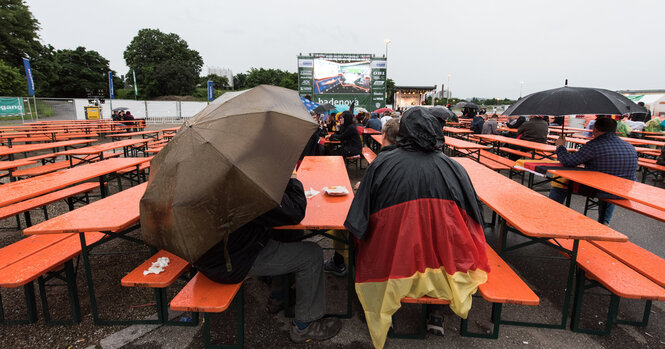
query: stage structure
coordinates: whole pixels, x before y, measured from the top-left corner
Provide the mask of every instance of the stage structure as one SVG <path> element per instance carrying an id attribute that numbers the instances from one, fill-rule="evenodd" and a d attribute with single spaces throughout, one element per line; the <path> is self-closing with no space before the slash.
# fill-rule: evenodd
<path id="1" fill-rule="evenodd" d="M 298 89 L 301 96 L 311 95 L 313 101 L 320 104 L 329 103 L 335 105 L 342 104 L 349 105 L 355 101 L 355 106 L 360 106 L 369 110 L 373 110 L 384 107 L 386 103 L 386 77 L 387 63 L 386 58 L 376 57 L 372 54 L 347 54 L 325 53 L 311 53 L 307 56 L 298 56 Z"/>
<path id="2" fill-rule="evenodd" d="M 426 97 L 426 94 L 431 93 L 436 90 L 436 86 L 395 86 L 393 90 L 394 96 L 393 94 L 394 106 L 396 108 L 407 108 L 412 106 L 416 106 L 423 105 Z"/>

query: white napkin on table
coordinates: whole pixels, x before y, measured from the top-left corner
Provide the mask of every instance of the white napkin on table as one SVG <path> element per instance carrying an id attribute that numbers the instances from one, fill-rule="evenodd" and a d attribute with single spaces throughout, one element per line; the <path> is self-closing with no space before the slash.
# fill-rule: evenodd
<path id="1" fill-rule="evenodd" d="M 311 187 L 310 186 L 310 190 L 305 191 L 306 198 L 308 199 L 313 197 L 319 193 L 321 192 L 317 191 Z"/>

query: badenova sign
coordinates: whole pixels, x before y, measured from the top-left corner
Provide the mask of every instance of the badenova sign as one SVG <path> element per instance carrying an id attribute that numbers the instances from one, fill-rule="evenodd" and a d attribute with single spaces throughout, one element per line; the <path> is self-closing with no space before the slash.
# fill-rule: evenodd
<path id="1" fill-rule="evenodd" d="M 0 98 L 0 117 L 13 116 L 24 115 L 24 110 L 22 100 L 22 98 Z"/>

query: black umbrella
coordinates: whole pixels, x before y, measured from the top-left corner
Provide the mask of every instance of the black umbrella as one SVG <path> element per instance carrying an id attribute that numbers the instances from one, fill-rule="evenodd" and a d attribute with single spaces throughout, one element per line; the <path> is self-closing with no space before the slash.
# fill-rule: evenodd
<path id="1" fill-rule="evenodd" d="M 506 115 L 546 115 L 555 116 L 579 114 L 597 114 L 620 115 L 643 112 L 646 112 L 644 108 L 639 106 L 621 94 L 606 89 L 575 87 L 564 86 L 564 87 L 533 93 L 522 98 L 510 106 L 503 114 Z"/>
<path id="2" fill-rule="evenodd" d="M 329 103 L 324 104 L 320 105 L 314 109 L 314 112 L 318 113 L 322 113 L 337 109 L 335 107 L 335 106 Z"/>
<path id="3" fill-rule="evenodd" d="M 456 118 L 456 116 L 453 112 L 446 108 L 440 107 L 434 107 L 430 109 L 429 108 L 430 113 L 443 125 L 441 126 L 445 126 L 445 123 L 448 118 Z"/>
<path id="4" fill-rule="evenodd" d="M 460 102 L 456 104 L 455 107 L 460 108 L 479 109 L 479 107 L 477 104 L 469 102 Z"/>
<path id="5" fill-rule="evenodd" d="M 118 108 L 114 108 L 113 111 L 122 111 L 129 110 L 129 108 L 127 107 L 116 107 Z"/>

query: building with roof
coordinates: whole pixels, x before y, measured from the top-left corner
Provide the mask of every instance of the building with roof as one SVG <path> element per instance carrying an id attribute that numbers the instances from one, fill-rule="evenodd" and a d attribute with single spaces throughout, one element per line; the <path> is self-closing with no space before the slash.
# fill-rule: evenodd
<path id="1" fill-rule="evenodd" d="M 407 108 L 413 106 L 417 106 L 424 105 L 426 95 L 436 91 L 436 85 L 432 86 L 395 86 L 393 90 L 394 109 L 402 109 Z"/>
<path id="2" fill-rule="evenodd" d="M 627 97 L 636 103 L 643 102 L 645 106 L 650 110 L 653 116 L 665 116 L 665 89 L 659 89 L 655 90 L 622 90 L 616 91 L 619 93 Z"/>

